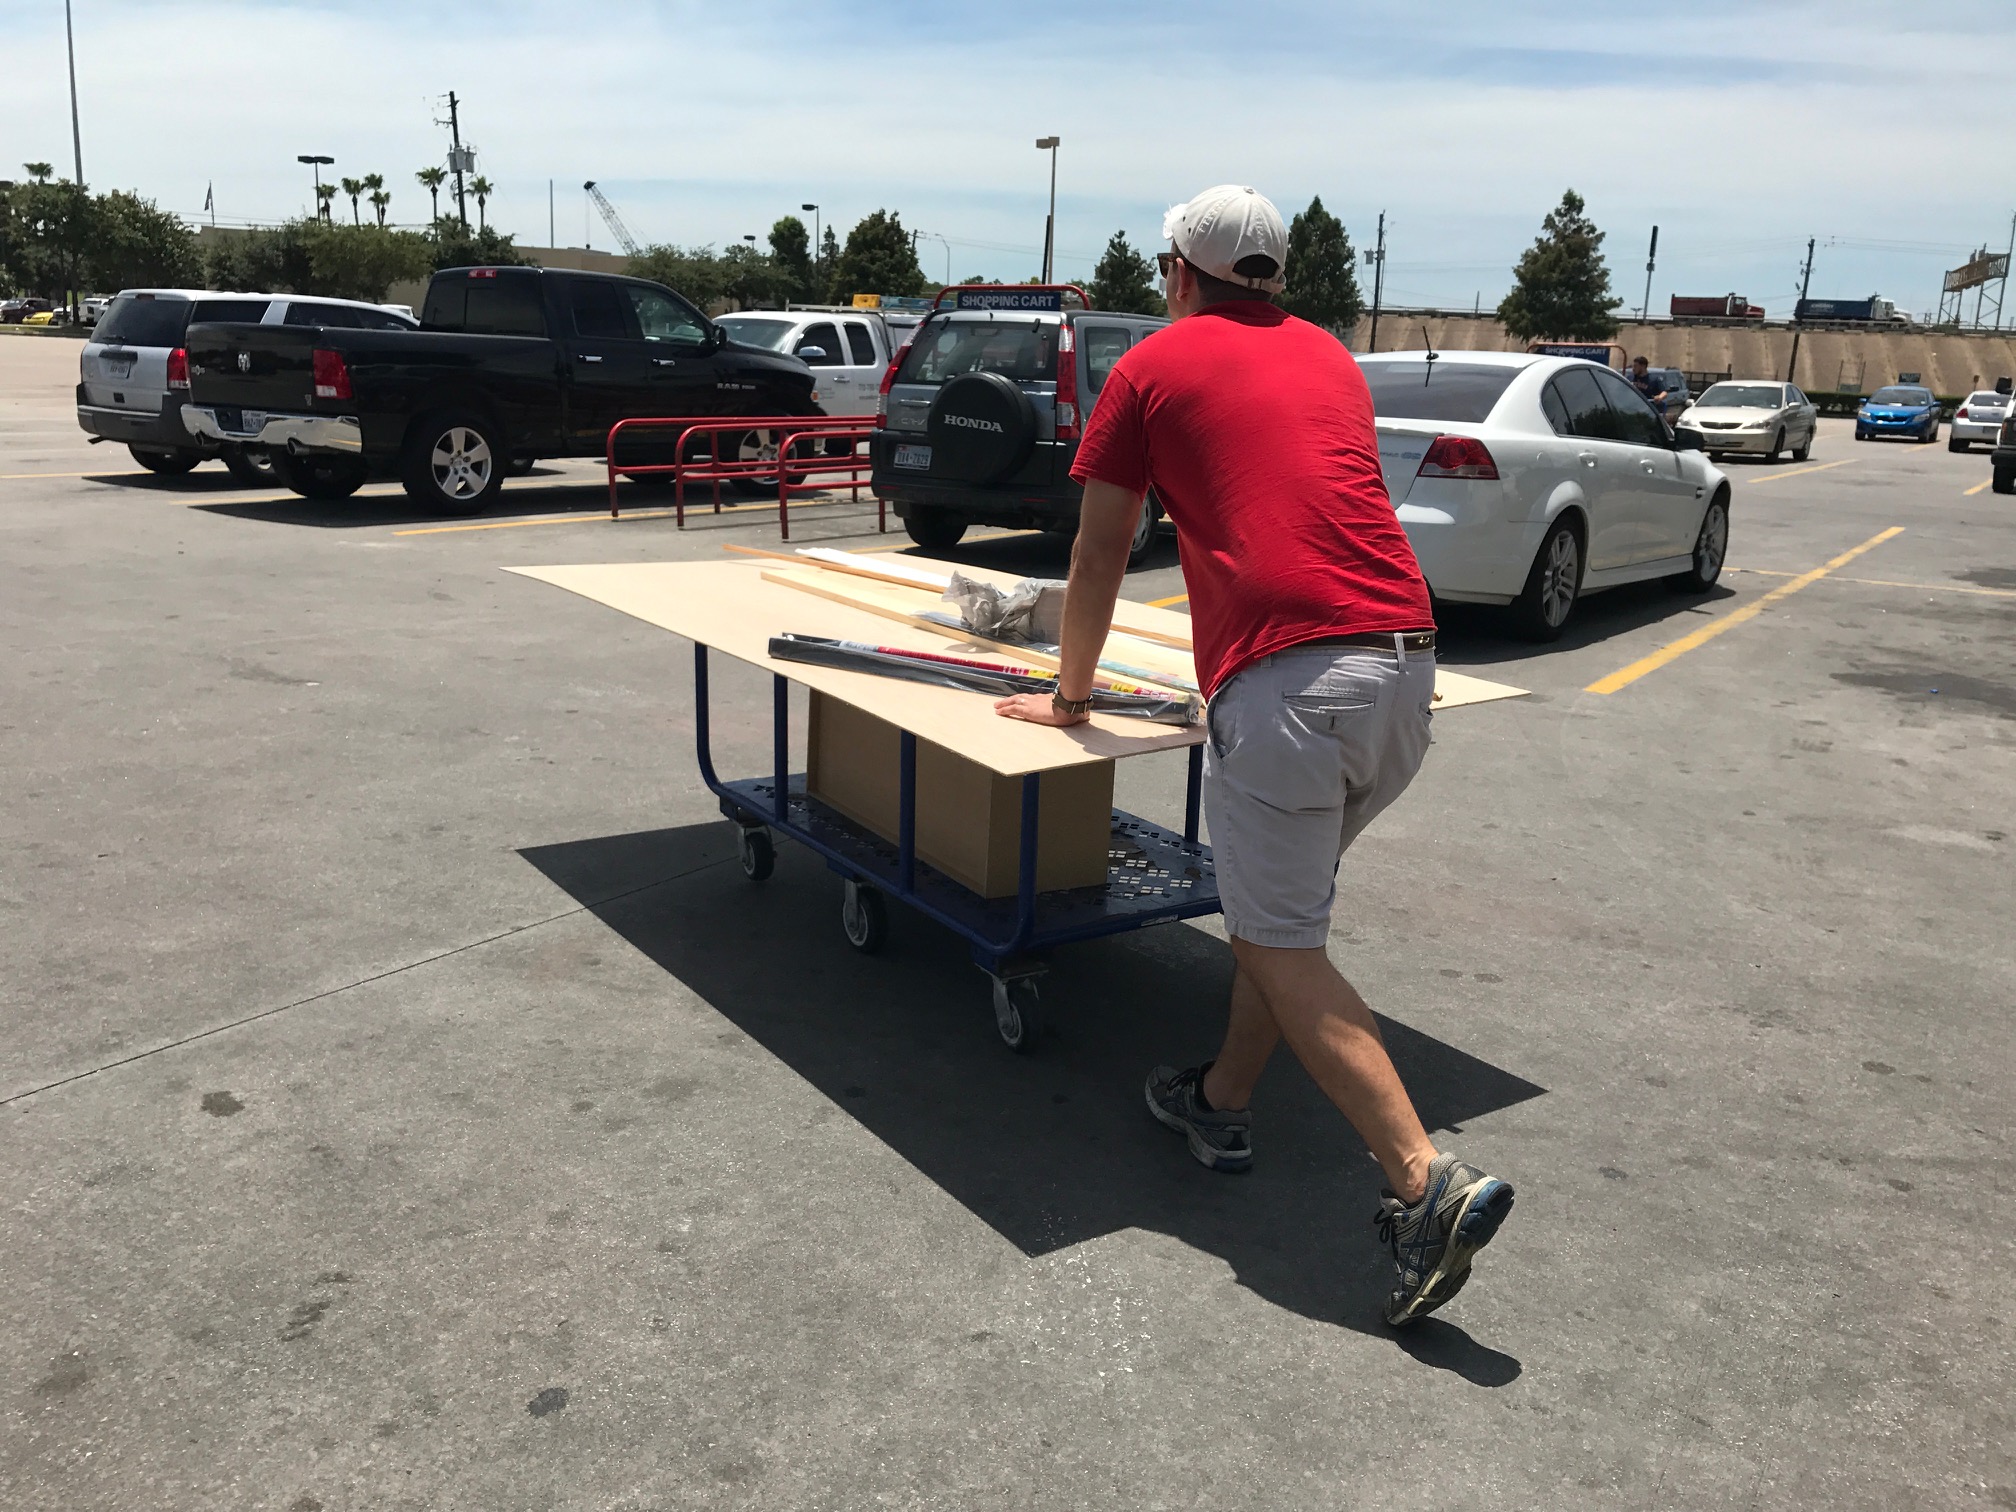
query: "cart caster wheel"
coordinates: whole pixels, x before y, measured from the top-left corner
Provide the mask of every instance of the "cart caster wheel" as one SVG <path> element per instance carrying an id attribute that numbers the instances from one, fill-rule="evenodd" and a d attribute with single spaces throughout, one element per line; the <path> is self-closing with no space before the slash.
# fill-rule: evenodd
<path id="1" fill-rule="evenodd" d="M 849 942 L 855 949 L 865 954 L 875 954 L 885 945 L 888 929 L 888 911 L 883 895 L 874 887 L 851 879 L 845 882 L 841 916 L 844 931 Z"/>
<path id="2" fill-rule="evenodd" d="M 775 859 L 774 843 L 768 831 L 758 826 L 741 829 L 738 840 L 738 849 L 741 868 L 751 881 L 762 881 L 768 879 L 774 871 Z"/>
<path id="3" fill-rule="evenodd" d="M 997 1031 L 1007 1047 L 1019 1053 L 1030 1051 L 1040 1030 L 1039 995 L 1036 980 L 1027 977 L 1008 980 L 994 979 L 993 1000 Z"/>

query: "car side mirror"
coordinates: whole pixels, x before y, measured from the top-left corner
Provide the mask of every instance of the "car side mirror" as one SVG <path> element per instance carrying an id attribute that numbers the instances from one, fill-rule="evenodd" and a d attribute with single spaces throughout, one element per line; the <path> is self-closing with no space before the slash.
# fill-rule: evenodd
<path id="1" fill-rule="evenodd" d="M 1698 431 L 1684 429 L 1674 431 L 1674 448 L 1678 451 L 1700 451 L 1704 450 L 1703 439 Z"/>
<path id="2" fill-rule="evenodd" d="M 822 347 L 815 345 L 804 345 L 796 349 L 795 355 L 808 362 L 815 360 L 824 361 L 827 356 L 826 350 Z"/>

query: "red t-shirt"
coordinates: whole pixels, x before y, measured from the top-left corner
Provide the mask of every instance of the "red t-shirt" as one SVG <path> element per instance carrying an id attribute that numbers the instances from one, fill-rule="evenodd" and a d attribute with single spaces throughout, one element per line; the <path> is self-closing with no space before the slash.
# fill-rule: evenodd
<path id="1" fill-rule="evenodd" d="M 1217 304 L 1151 334 L 1116 363 L 1091 414 L 1071 475 L 1080 482 L 1096 479 L 1139 493 L 1151 487 L 1177 530 L 1201 685 L 1207 695 L 1242 667 L 1270 654 L 1321 636 L 1433 629 L 1429 592 L 1383 482 L 1369 390 L 1352 356 L 1334 336 L 1263 301 Z"/>

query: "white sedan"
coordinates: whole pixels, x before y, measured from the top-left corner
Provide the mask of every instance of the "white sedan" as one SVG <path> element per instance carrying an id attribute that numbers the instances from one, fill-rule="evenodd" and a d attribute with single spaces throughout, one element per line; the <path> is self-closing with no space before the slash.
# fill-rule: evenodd
<path id="1" fill-rule="evenodd" d="M 1372 394 L 1385 483 L 1433 593 L 1442 600 L 1510 606 L 1519 629 L 1534 640 L 1550 640 L 1561 634 L 1580 594 L 1659 577 L 1681 591 L 1705 592 L 1719 579 L 1728 540 L 1729 480 L 1683 437 L 1675 438 L 1646 400 L 1614 371 L 1585 360 L 1524 354 L 1414 351 L 1372 354 L 1358 359 Z"/>
<path id="2" fill-rule="evenodd" d="M 1793 461 L 1807 461 L 1817 430 L 1817 407 L 1793 384 L 1765 381 L 1723 381 L 1712 385 L 1674 421 L 1675 432 L 1691 432 L 1711 458 L 1726 453 L 1762 454 L 1772 461 L 1789 449 Z"/>

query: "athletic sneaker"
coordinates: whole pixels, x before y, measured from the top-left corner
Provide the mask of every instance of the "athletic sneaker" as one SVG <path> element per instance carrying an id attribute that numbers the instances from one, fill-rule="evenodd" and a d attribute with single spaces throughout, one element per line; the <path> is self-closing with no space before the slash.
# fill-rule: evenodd
<path id="1" fill-rule="evenodd" d="M 1211 1062 L 1184 1070 L 1159 1065 L 1149 1075 L 1145 1089 L 1146 1105 L 1153 1116 L 1164 1125 L 1186 1136 L 1191 1154 L 1207 1168 L 1227 1172 L 1243 1172 L 1251 1168 L 1250 1112 L 1206 1111 L 1201 1105 L 1201 1081 Z"/>
<path id="2" fill-rule="evenodd" d="M 1434 1311 L 1453 1297 L 1467 1281 L 1474 1255 L 1490 1242 L 1513 1206 L 1514 1188 L 1445 1152 L 1431 1163 L 1424 1198 L 1410 1207 L 1389 1190 L 1383 1191 L 1381 1206 L 1375 1216 L 1380 1240 L 1391 1246 L 1399 1282 L 1386 1303 L 1386 1322 L 1398 1327 Z"/>

